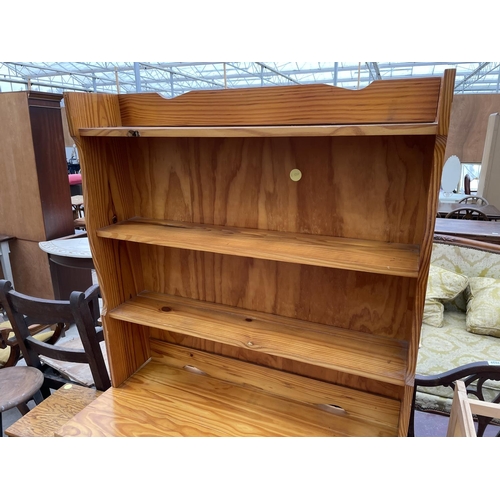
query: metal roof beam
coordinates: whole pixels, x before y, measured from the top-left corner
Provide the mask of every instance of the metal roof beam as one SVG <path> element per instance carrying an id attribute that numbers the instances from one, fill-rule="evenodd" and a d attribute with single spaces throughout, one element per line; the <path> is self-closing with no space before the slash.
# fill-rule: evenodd
<path id="1" fill-rule="evenodd" d="M 208 83 L 212 85 L 216 85 L 222 87 L 223 89 L 225 85 L 214 82 L 210 82 L 204 78 L 195 77 L 191 75 L 188 75 L 184 73 L 172 70 L 173 69 L 164 68 L 160 66 L 152 65 L 148 63 L 138 63 L 141 64 L 147 68 L 152 68 L 156 69 L 177 75 L 181 76 L 186 77 L 191 80 L 204 81 L 202 82 Z"/>
<path id="2" fill-rule="evenodd" d="M 265 64 L 260 62 L 256 62 L 256 64 L 257 64 L 268 70 L 279 75 L 292 82 L 300 85 L 302 83 L 298 81 L 277 70 L 272 68 Z"/>
<path id="3" fill-rule="evenodd" d="M 500 64 L 496 63 L 488 62 L 480 63 L 478 67 L 471 73 L 460 82 L 455 85 L 455 90 L 461 88 L 462 92 L 468 87 L 480 80 L 500 66 Z"/>

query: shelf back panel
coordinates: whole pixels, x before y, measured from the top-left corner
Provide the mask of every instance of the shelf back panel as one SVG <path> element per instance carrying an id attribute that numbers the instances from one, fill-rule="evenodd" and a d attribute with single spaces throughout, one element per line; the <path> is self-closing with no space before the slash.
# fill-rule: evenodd
<path id="1" fill-rule="evenodd" d="M 434 136 L 376 137 L 294 138 L 164 138 L 160 139 L 82 138 L 83 142 L 101 141 L 104 150 L 124 150 L 122 160 L 129 164 L 102 159 L 101 163 L 109 169 L 114 188 L 112 201 L 119 221 L 135 216 L 157 219 L 288 232 L 325 235 L 400 243 L 421 244 L 426 226 L 426 203 L 432 160 Z M 301 179 L 295 182 L 291 177 L 299 169 Z"/>

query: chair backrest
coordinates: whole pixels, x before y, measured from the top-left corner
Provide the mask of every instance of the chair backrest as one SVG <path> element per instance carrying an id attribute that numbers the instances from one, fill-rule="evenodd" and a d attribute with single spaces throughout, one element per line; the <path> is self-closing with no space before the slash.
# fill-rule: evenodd
<path id="1" fill-rule="evenodd" d="M 479 209 L 473 208 L 467 208 L 458 208 L 449 212 L 446 216 L 446 218 L 458 219 L 479 220 L 483 220 L 487 221 L 489 220 L 485 213 Z"/>
<path id="2" fill-rule="evenodd" d="M 484 206 L 489 204 L 487 200 L 484 198 L 480 196 L 467 196 L 463 198 L 457 203 L 472 205 Z"/>
<path id="3" fill-rule="evenodd" d="M 471 194 L 470 183 L 471 180 L 469 174 L 466 174 L 464 178 L 464 193 L 468 195 L 470 195 Z"/>
<path id="4" fill-rule="evenodd" d="M 72 292 L 69 301 L 59 301 L 42 299 L 25 295 L 14 291 L 9 281 L 0 280 L 0 299 L 6 310 L 27 365 L 35 367 L 43 371 L 46 381 L 46 386 L 52 388 L 59 388 L 68 380 L 54 375 L 40 362 L 39 355 L 56 360 L 77 363 L 87 363 L 90 367 L 96 389 L 103 391 L 107 390 L 111 385 L 103 355 L 99 344 L 103 339 L 103 333 L 102 328 L 96 326 L 97 311 L 93 311 L 91 305 L 95 306 L 99 292 L 99 285 L 94 285 L 84 292 Z M 61 324 L 68 323 L 75 324 L 84 349 L 69 350 L 57 345 L 50 345 L 33 338 L 29 331 L 29 325 L 34 323 L 47 324 Z"/>

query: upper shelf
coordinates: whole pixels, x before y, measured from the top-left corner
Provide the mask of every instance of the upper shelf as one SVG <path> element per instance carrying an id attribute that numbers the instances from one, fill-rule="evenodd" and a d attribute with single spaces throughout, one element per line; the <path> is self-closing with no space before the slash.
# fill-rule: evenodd
<path id="1" fill-rule="evenodd" d="M 140 218 L 134 218 L 98 230 L 97 234 L 101 237 L 185 249 L 269 260 L 391 275 L 410 277 L 417 277 L 419 269 L 419 247 L 414 245 L 306 234 L 290 233 L 182 222 Z"/>
<path id="2" fill-rule="evenodd" d="M 404 124 L 362 125 L 316 125 L 294 126 L 252 126 L 188 127 L 108 127 L 79 129 L 80 135 L 90 137 L 229 137 L 289 137 L 338 136 L 423 135 L 436 135 L 438 127 L 437 123 L 427 123 L 421 124 L 403 123 Z"/>

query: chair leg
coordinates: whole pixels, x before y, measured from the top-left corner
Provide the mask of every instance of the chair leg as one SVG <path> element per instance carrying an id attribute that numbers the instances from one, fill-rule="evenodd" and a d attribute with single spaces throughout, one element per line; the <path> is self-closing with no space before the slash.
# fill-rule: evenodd
<path id="1" fill-rule="evenodd" d="M 413 394 L 411 410 L 408 430 L 407 437 L 415 437 L 414 430 L 415 404 L 416 406 L 416 386 L 414 386 L 413 390 Z"/>
<path id="2" fill-rule="evenodd" d="M 34 394 L 33 399 L 36 405 L 38 405 L 45 399 L 43 395 L 41 389 Z M 50 388 L 49 390 L 49 396 L 50 394 Z"/>
<path id="3" fill-rule="evenodd" d="M 17 409 L 19 410 L 23 417 L 25 415 L 29 412 L 29 408 L 26 403 L 22 403 L 18 405 L 17 404 Z"/>
<path id="4" fill-rule="evenodd" d="M 2 416 L 2 412 L 0 412 L 0 437 L 4 437 L 3 430 Z"/>
<path id="5" fill-rule="evenodd" d="M 38 397 L 39 392 L 40 393 L 42 398 L 41 398 L 40 402 L 47 398 L 51 395 L 50 387 L 44 382 L 44 383 L 41 388 L 40 391 L 37 392 L 34 397 Z M 36 400 L 34 401 L 38 404 L 39 404 Z"/>

